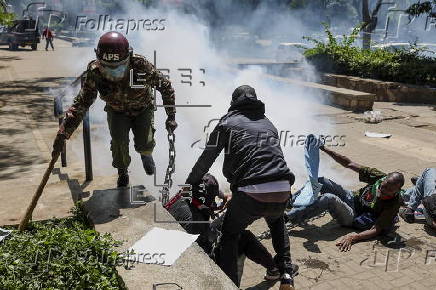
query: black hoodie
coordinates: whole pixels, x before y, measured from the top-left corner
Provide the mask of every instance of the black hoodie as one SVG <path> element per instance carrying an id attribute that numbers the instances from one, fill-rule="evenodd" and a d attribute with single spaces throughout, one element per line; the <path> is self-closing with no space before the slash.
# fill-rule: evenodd
<path id="1" fill-rule="evenodd" d="M 292 185 L 295 177 L 288 168 L 281 149 L 279 136 L 276 127 L 264 116 L 265 110 L 264 103 L 257 99 L 254 89 L 248 86 L 241 86 L 236 89 L 232 95 L 232 102 L 227 114 L 223 116 L 211 134 L 206 147 L 193 168 L 186 181 L 187 184 L 196 185 L 200 183 L 203 176 L 209 169 L 222 150 L 224 149 L 225 153 L 223 172 L 233 191 L 238 187 L 281 180 L 288 180 Z"/>

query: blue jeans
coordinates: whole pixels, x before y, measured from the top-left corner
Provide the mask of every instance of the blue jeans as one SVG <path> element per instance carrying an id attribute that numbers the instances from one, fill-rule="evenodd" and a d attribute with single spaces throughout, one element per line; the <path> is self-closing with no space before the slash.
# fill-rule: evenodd
<path id="1" fill-rule="evenodd" d="M 412 188 L 407 189 L 403 196 L 406 201 L 406 205 L 414 211 L 420 205 L 423 198 L 430 195 L 435 194 L 436 184 L 436 168 L 428 168 L 424 170 L 424 171 L 417 181 L 415 186 L 411 187 Z"/>
<path id="2" fill-rule="evenodd" d="M 319 197 L 315 201 L 314 203 L 308 206 L 304 206 L 295 208 L 295 207 L 286 213 L 288 219 L 291 223 L 298 224 L 306 220 L 321 214 L 322 213 L 327 210 L 330 214 L 340 225 L 347 226 L 352 226 L 353 220 L 355 216 L 354 203 L 354 197 L 351 191 L 345 189 L 331 180 L 323 177 L 319 177 L 318 181 L 322 186 Z"/>
<path id="3" fill-rule="evenodd" d="M 319 148 L 322 144 L 322 141 L 320 139 L 316 139 L 314 135 L 310 134 L 307 138 L 305 144 L 305 163 L 309 179 L 303 187 L 297 193 L 293 195 L 292 202 L 292 207 L 306 207 L 314 203 L 318 196 L 321 186 L 318 181 L 319 164 L 320 160 L 319 155 Z"/>

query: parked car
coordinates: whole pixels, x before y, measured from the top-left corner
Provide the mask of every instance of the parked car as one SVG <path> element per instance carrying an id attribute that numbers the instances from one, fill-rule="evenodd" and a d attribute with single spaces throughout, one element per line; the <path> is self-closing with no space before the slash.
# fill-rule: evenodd
<path id="1" fill-rule="evenodd" d="M 416 44 L 416 48 L 409 43 L 404 42 L 406 43 L 389 43 L 373 45 L 372 48 L 375 49 L 385 49 L 389 51 L 393 52 L 397 50 L 412 50 L 417 48 L 420 50 L 419 54 L 424 56 L 431 57 L 436 57 L 436 43 L 418 43 Z"/>
<path id="2" fill-rule="evenodd" d="M 21 20 L 15 20 L 11 26 L 7 27 L 3 27 L 0 31 L 0 45 L 8 45 L 10 50 L 16 50 L 20 47 L 30 46 L 32 50 L 37 50 L 37 46 L 40 41 L 40 34 L 38 30 L 37 21 L 32 19 L 25 19 Z"/>

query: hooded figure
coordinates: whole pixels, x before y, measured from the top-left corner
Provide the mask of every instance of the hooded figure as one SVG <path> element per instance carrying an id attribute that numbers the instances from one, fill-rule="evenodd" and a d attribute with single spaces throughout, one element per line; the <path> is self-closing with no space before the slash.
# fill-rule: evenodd
<path id="1" fill-rule="evenodd" d="M 293 289 L 293 282 L 288 232 L 284 228 L 284 211 L 290 196 L 291 185 L 294 181 L 294 176 L 288 168 L 281 149 L 279 135 L 277 129 L 265 115 L 265 104 L 257 99 L 255 90 L 247 84 L 239 87 L 233 92 L 230 107 L 226 115 L 222 117 L 210 136 L 205 149 L 194 166 L 185 183 L 196 187 L 223 149 L 225 153 L 223 168 L 223 173 L 231 187 L 232 194 L 223 223 L 219 259 L 219 265 L 235 284 L 239 286 L 237 257 L 238 259 L 238 242 L 246 227 L 259 218 L 264 217 L 271 231 L 273 244 L 276 255 L 274 259 L 278 269 L 273 269 L 267 275 L 281 277 L 281 289 Z"/>
<path id="2" fill-rule="evenodd" d="M 206 147 L 191 172 L 186 182 L 194 186 L 200 184 L 202 177 L 206 174 L 213 163 L 223 149 L 225 153 L 223 172 L 231 186 L 232 191 L 238 187 L 278 180 L 288 180 L 293 185 L 294 176 L 287 166 L 281 149 L 278 131 L 265 115 L 265 106 L 263 102 L 257 99 L 256 91 L 250 86 L 244 85 L 239 87 L 233 92 L 230 107 L 227 114 L 222 117 L 210 136 Z"/>

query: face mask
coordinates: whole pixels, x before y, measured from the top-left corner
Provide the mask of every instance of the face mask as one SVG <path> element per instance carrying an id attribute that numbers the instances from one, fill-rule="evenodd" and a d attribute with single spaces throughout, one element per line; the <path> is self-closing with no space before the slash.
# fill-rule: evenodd
<path id="1" fill-rule="evenodd" d="M 126 63 L 127 64 L 120 65 L 114 68 L 111 68 L 107 66 L 101 66 L 101 71 L 105 77 L 106 77 L 111 80 L 119 80 L 123 78 L 126 74 L 127 68 L 128 68 L 128 64 Z"/>
<path id="2" fill-rule="evenodd" d="M 127 57 L 126 59 L 117 63 L 112 65 L 112 66 L 109 64 L 105 64 L 104 61 L 100 61 L 99 68 L 100 72 L 104 75 L 103 76 L 109 80 L 114 81 L 118 81 L 124 78 L 126 75 L 129 65 L 130 61 L 130 57 Z"/>

